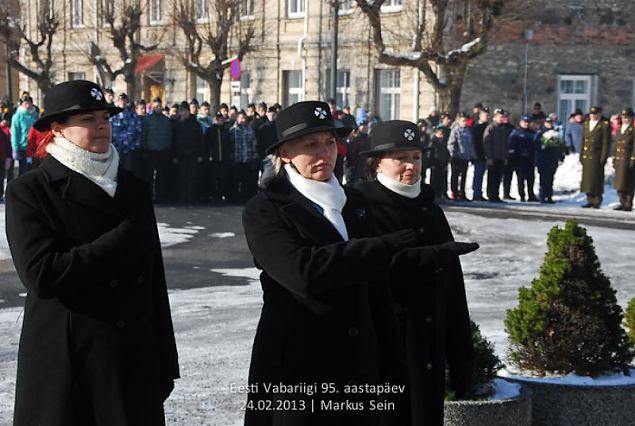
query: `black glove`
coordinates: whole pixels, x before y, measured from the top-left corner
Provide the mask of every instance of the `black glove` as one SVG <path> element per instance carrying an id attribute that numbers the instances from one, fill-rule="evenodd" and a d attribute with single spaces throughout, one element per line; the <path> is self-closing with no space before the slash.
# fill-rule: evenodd
<path id="1" fill-rule="evenodd" d="M 411 247 L 415 247 L 418 243 L 418 238 L 417 234 L 414 230 L 408 229 L 378 236 L 383 243 L 390 254 L 394 254 L 403 249 Z"/>
<path id="2" fill-rule="evenodd" d="M 414 264 L 421 268 L 436 267 L 442 267 L 446 266 L 457 257 L 471 252 L 476 250 L 480 247 L 478 243 L 470 243 L 450 241 L 442 244 L 412 248 L 406 249 L 399 253 L 399 257 L 403 256 L 410 265 Z"/>

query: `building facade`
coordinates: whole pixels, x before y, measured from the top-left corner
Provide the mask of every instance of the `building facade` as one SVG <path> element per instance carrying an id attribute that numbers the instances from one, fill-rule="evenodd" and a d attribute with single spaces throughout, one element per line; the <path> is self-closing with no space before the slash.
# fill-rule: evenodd
<path id="1" fill-rule="evenodd" d="M 467 109 L 476 101 L 507 108 L 517 113 L 539 101 L 547 112 L 557 111 L 562 117 L 577 107 L 587 109 L 592 104 L 604 104 L 607 110 L 618 110 L 634 103 L 635 75 L 631 53 L 635 47 L 635 3 L 630 0 L 565 0 L 558 2 L 535 0 L 533 7 L 517 19 L 497 27 L 487 52 L 472 62 L 468 69 L 461 103 Z M 232 82 L 229 71 L 225 71 L 221 95 L 222 101 L 244 108 L 250 102 L 280 102 L 284 106 L 300 100 L 329 98 L 330 74 L 333 52 L 333 15 L 329 2 L 321 0 L 240 0 L 240 25 L 251 25 L 255 28 L 254 49 L 242 60 L 240 80 Z M 339 106 L 362 107 L 385 118 L 415 119 L 427 116 L 437 101 L 434 91 L 418 70 L 406 67 L 391 67 L 377 62 L 369 26 L 353 0 L 341 1 L 337 56 L 337 102 Z M 108 83 L 87 58 L 93 42 L 115 68 L 121 65 L 102 18 L 104 7 L 119 7 L 123 0 L 22 0 L 23 14 L 32 28 L 38 13 L 46 7 L 58 14 L 62 24 L 56 39 L 55 81 L 77 78 L 100 80 L 118 92 L 125 91 L 126 85 L 122 78 Z M 148 0 L 137 39 L 144 44 L 158 43 L 158 49 L 142 59 L 136 68 L 142 87 L 141 96 L 147 99 L 159 94 L 170 104 L 195 97 L 201 101 L 209 98 L 209 89 L 204 81 L 184 69 L 177 54 L 186 47 L 182 31 L 172 21 L 175 0 Z M 426 0 L 388 0 L 381 12 L 387 37 L 407 48 L 411 41 L 409 27 L 426 6 Z M 197 20 L 202 25 L 214 21 L 213 0 L 192 0 Z M 22 75 L 19 88 L 40 96 L 34 83 Z M 232 32 L 229 56 L 236 53 L 237 40 Z M 201 56 L 209 58 L 210 53 L 204 49 Z"/>

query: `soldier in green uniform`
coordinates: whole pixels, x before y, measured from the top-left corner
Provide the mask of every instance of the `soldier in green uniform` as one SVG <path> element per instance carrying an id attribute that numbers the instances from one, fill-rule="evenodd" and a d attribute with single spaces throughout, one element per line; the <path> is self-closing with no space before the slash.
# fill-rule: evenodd
<path id="1" fill-rule="evenodd" d="M 617 210 L 632 211 L 632 206 L 635 187 L 635 130 L 633 126 L 633 122 L 634 112 L 632 108 L 628 107 L 622 111 L 621 118 L 621 127 L 618 131 L 615 140 L 614 158 L 613 163 L 615 170 L 615 175 L 614 186 L 619 195 L 620 205 L 614 209 Z"/>
<path id="2" fill-rule="evenodd" d="M 604 167 L 609 155 L 610 145 L 610 135 L 609 124 L 601 119 L 601 107 L 593 106 L 589 112 L 589 119 L 584 123 L 582 139 L 583 143 L 580 158 L 583 168 L 582 174 L 581 191 L 587 194 L 587 203 L 582 206 L 584 208 L 600 208 L 602 201 L 604 181 Z"/>

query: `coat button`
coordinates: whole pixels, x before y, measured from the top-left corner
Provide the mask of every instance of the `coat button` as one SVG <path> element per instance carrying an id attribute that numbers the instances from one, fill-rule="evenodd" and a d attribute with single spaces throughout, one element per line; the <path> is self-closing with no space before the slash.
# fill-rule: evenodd
<path id="1" fill-rule="evenodd" d="M 428 370 L 432 370 L 433 366 L 431 362 L 427 362 L 426 365 L 426 369 Z"/>
<path id="2" fill-rule="evenodd" d="M 419 234 L 423 234 L 425 233 L 425 229 L 424 227 L 420 227 L 417 231 Z"/>
<path id="3" fill-rule="evenodd" d="M 140 284 L 144 284 L 145 280 L 145 278 L 141 275 L 139 275 L 136 279 L 137 284 L 142 285 Z"/>
<path id="4" fill-rule="evenodd" d="M 421 211 L 425 213 L 426 211 L 427 213 L 427 208 L 425 207 L 421 207 Z"/>
<path id="5" fill-rule="evenodd" d="M 119 284 L 118 281 L 113 279 L 109 282 L 109 286 L 114 289 L 114 288 L 118 287 Z"/>
<path id="6" fill-rule="evenodd" d="M 432 323 L 432 317 L 430 316 L 426 316 L 425 318 L 425 322 L 428 324 Z"/>
<path id="7" fill-rule="evenodd" d="M 438 267 L 440 268 L 437 268 L 435 272 L 438 274 L 442 274 L 444 272 L 444 268 L 442 267 Z"/>
<path id="8" fill-rule="evenodd" d="M 348 331 L 348 335 L 352 337 L 356 337 L 359 335 L 359 331 L 357 327 L 350 327 Z"/>
<path id="9" fill-rule="evenodd" d="M 116 321 L 116 327 L 121 329 L 125 327 L 126 325 L 125 321 L 123 320 L 120 320 Z"/>

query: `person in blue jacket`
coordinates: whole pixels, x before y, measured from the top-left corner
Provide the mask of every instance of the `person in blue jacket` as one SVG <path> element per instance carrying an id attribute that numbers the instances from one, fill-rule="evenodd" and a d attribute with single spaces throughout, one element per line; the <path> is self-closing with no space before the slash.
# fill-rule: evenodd
<path id="1" fill-rule="evenodd" d="M 539 199 L 541 203 L 555 203 L 552 199 L 553 193 L 553 184 L 555 173 L 559 164 L 564 160 L 564 154 L 565 146 L 560 136 L 559 132 L 554 129 L 552 117 L 547 117 L 541 130 L 537 132 L 534 139 L 535 153 L 535 164 L 538 170 L 540 182 L 540 186 Z"/>
<path id="2" fill-rule="evenodd" d="M 538 201 L 533 191 L 534 157 L 534 138 L 535 134 L 529 127 L 530 116 L 524 115 L 520 118 L 519 127 L 510 134 L 508 141 L 508 158 L 517 176 L 518 184 L 518 190 L 521 201 Z M 525 182 L 527 182 L 527 199 L 525 196 Z"/>

